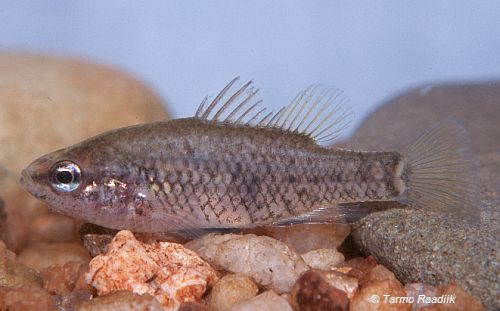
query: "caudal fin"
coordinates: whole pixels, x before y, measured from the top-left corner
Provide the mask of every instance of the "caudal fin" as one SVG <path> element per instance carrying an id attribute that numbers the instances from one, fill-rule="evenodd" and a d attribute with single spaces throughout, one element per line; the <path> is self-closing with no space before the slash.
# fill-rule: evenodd
<path id="1" fill-rule="evenodd" d="M 469 138 L 464 127 L 457 119 L 447 118 L 427 131 L 408 147 L 405 154 L 406 162 L 406 167 L 403 178 L 406 179 L 406 188 L 403 199 L 422 209 L 452 214 L 461 217 L 465 216 L 471 220 L 477 220 L 478 212 L 474 213 L 473 206 L 480 203 L 476 199 L 476 183 L 473 172 L 472 155 L 469 146 Z"/>

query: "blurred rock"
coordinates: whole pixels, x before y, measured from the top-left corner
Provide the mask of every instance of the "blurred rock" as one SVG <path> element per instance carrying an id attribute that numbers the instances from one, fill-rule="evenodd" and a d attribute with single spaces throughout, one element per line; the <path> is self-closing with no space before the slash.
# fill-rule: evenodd
<path id="1" fill-rule="evenodd" d="M 44 211 L 43 205 L 19 187 L 18 182 L 20 171 L 34 159 L 46 153 L 72 144 L 110 129 L 135 124 L 166 119 L 168 116 L 160 100 L 146 87 L 131 77 L 108 67 L 80 60 L 31 54 L 18 54 L 0 53 L 0 147 L 0 195 L 4 198 L 9 217 L 9 235 L 7 241 L 10 249 L 18 252 L 29 237 L 26 231 L 29 226 L 19 226 L 18 222 L 29 224 L 36 217 Z"/>
<path id="2" fill-rule="evenodd" d="M 258 288 L 251 278 L 247 276 L 238 274 L 228 274 L 221 278 L 214 286 L 211 291 L 208 304 L 210 308 L 215 311 L 223 311 L 230 310 L 233 305 L 249 299 L 257 295 L 258 291 Z"/>
<path id="3" fill-rule="evenodd" d="M 411 304 L 393 300 L 390 298 L 402 297 L 406 297 L 406 292 L 404 288 L 400 283 L 393 280 L 385 280 L 381 281 L 376 281 L 368 282 L 362 286 L 359 292 L 355 294 L 350 304 L 350 311 L 367 311 L 376 310 L 383 311 L 387 310 L 396 311 L 403 310 L 407 311 L 411 310 Z"/>
<path id="4" fill-rule="evenodd" d="M 8 250 L 4 242 L 0 240 L 0 286 L 12 288 L 21 287 L 19 286 L 28 285 L 41 286 L 42 282 L 41 278 L 36 271 L 29 268 L 16 260 L 16 256 L 12 251 Z"/>
<path id="5" fill-rule="evenodd" d="M 431 285 L 422 283 L 410 283 L 405 285 L 405 289 L 408 297 L 413 297 L 414 301 L 412 304 L 412 311 L 416 311 L 425 310 L 424 308 L 432 305 L 432 303 L 428 303 L 423 299 L 418 299 L 422 294 L 426 297 L 434 297 L 437 295 L 437 291 L 435 287 Z"/>
<path id="6" fill-rule="evenodd" d="M 350 233 L 350 226 L 338 224 L 301 224 L 284 227 L 266 227 L 258 230 L 254 233 L 272 237 L 283 242 L 300 254 L 308 252 L 317 249 L 327 249 L 332 248 L 336 249 Z"/>
<path id="7" fill-rule="evenodd" d="M 128 291 L 117 291 L 98 297 L 94 298 L 91 300 L 77 303 L 75 307 L 75 311 L 139 311 L 137 310 L 146 311 L 158 311 L 173 310 L 163 308 L 161 304 L 152 296 L 148 294 L 139 295 Z"/>
<path id="8" fill-rule="evenodd" d="M 6 213 L 3 200 L 0 197 L 0 240 L 4 241 L 6 240 L 7 230 L 7 213 Z"/>
<path id="9" fill-rule="evenodd" d="M 61 295 L 55 295 L 51 297 L 57 310 L 58 311 L 74 311 L 76 305 L 80 303 L 85 301 L 89 301 L 92 297 L 92 293 L 89 291 L 77 291 Z"/>
<path id="10" fill-rule="evenodd" d="M 255 297 L 245 301 L 233 306 L 232 311 L 250 311 L 261 310 L 284 311 L 293 311 L 289 304 L 286 300 L 275 293 L 273 291 L 269 290 Z"/>
<path id="11" fill-rule="evenodd" d="M 437 287 L 436 297 L 449 297 L 455 297 L 454 301 L 450 300 L 444 302 L 446 303 L 435 303 L 430 307 L 423 310 L 430 311 L 485 311 L 486 309 L 481 303 L 478 299 L 465 292 L 461 287 L 455 284 L 450 284 L 448 285 L 441 285 Z"/>
<path id="12" fill-rule="evenodd" d="M 269 287 L 279 293 L 288 292 L 302 272 L 307 271 L 307 266 L 299 255 L 298 255 L 285 244 L 272 238 L 264 236 L 257 236 L 253 234 L 240 235 L 236 234 L 227 234 L 221 235 L 213 234 L 209 234 L 187 243 L 186 247 L 193 250 L 206 260 L 217 268 L 246 275 L 251 277 L 260 285 Z"/>
<path id="13" fill-rule="evenodd" d="M 413 90 L 397 97 L 375 111 L 361 126 L 355 133 L 350 143 L 350 147 L 358 149 L 379 150 L 402 150 L 401 147 L 412 141 L 428 128 L 448 116 L 452 116 L 462 121 L 470 134 L 473 153 L 477 164 L 476 171 L 479 189 L 477 205 L 469 207 L 480 213 L 482 222 L 479 226 L 456 219 L 423 211 L 407 210 L 393 210 L 373 214 L 367 217 L 354 227 L 353 232 L 354 239 L 362 250 L 373 255 L 377 260 L 393 271 L 400 280 L 406 283 L 418 281 L 435 285 L 456 280 L 464 289 L 477 296 L 491 309 L 500 309 L 500 300 L 495 298 L 499 293 L 498 276 L 500 244 L 498 223 L 500 223 L 500 154 L 498 146 L 500 139 L 500 128 L 497 123 L 500 118 L 500 82 L 493 82 L 480 84 L 431 86 Z"/>
<path id="14" fill-rule="evenodd" d="M 204 305 L 200 303 L 194 302 L 188 302 L 183 304 L 179 307 L 178 311 L 211 311 L 209 308 Z"/>
<path id="15" fill-rule="evenodd" d="M 37 286 L 29 285 L 23 285 L 23 286 L 13 289 L 4 288 L 0 287 L 0 310 L 13 311 L 31 311 L 35 310 L 40 311 L 55 311 L 56 309 L 49 293 Z"/>
<path id="16" fill-rule="evenodd" d="M 86 249 L 81 245 L 73 243 L 55 243 L 51 244 L 47 243 L 36 243 L 25 248 L 18 256 L 18 260 L 27 266 L 39 271 L 52 265 L 63 265 L 68 262 L 72 261 L 79 262 L 89 262 L 90 257 Z"/>
<path id="17" fill-rule="evenodd" d="M 335 249 L 315 249 L 317 250 L 310 251 L 306 253 L 301 255 L 301 256 L 305 262 L 310 268 L 324 270 L 329 270 L 334 267 L 338 265 L 344 261 L 344 255 Z"/>
<path id="18" fill-rule="evenodd" d="M 90 270 L 86 277 L 87 282 L 96 288 L 99 295 L 104 295 L 116 290 L 128 290 L 138 294 L 151 294 L 164 306 L 175 310 L 184 302 L 200 300 L 206 289 L 216 281 L 218 277 L 216 272 L 194 252 L 185 248 L 179 244 L 164 242 L 149 244 L 145 244 L 135 239 L 134 235 L 129 231 L 119 231 L 109 245 L 107 254 L 95 256 L 90 263 Z"/>
<path id="19" fill-rule="evenodd" d="M 314 270 L 310 270 L 301 275 L 292 289 L 290 300 L 292 306 L 297 310 L 305 311 L 328 310 L 336 310 L 334 311 L 348 310 L 349 302 L 348 298 L 345 292 L 334 287 L 324 278 L 320 272 Z"/>
<path id="20" fill-rule="evenodd" d="M 330 285 L 346 293 L 348 298 L 351 299 L 353 298 L 354 294 L 358 289 L 359 281 L 355 278 L 339 272 L 335 271 L 321 271 L 321 274 Z"/>
<path id="21" fill-rule="evenodd" d="M 68 293 L 74 291 L 76 285 L 79 279 L 88 269 L 88 262 L 75 262 L 71 261 L 61 265 L 52 265 L 48 267 L 41 270 L 40 274 L 43 280 L 43 287 L 50 293 L 54 295 L 63 295 Z"/>
<path id="22" fill-rule="evenodd" d="M 78 240 L 78 236 L 76 228 L 76 223 L 74 219 L 66 216 L 48 213 L 48 214 L 39 216 L 32 222 L 29 235 L 31 242 L 60 243 L 69 242 L 74 242 Z"/>

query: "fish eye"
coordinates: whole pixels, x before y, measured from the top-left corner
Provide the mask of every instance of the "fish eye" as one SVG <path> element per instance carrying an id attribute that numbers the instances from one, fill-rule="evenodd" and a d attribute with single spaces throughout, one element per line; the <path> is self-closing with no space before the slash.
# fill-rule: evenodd
<path id="1" fill-rule="evenodd" d="M 76 189 L 80 185 L 81 173 L 80 167 L 76 164 L 72 162 L 68 161 L 62 161 L 57 163 L 52 167 L 50 181 L 53 188 L 59 191 L 66 192 L 70 192 Z"/>

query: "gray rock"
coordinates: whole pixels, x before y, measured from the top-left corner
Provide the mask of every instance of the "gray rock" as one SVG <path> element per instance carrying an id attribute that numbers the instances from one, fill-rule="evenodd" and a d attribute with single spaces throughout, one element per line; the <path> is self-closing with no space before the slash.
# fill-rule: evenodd
<path id="1" fill-rule="evenodd" d="M 394 209 L 372 214 L 354 226 L 352 236 L 355 242 L 363 251 L 372 255 L 380 262 L 388 267 L 405 283 L 420 281 L 436 285 L 456 281 L 465 289 L 482 300 L 487 307 L 493 309 L 500 309 L 500 244 L 499 240 L 500 200 L 500 82 L 480 84 L 428 86 L 413 90 L 393 99 L 370 115 L 353 136 L 349 146 L 354 149 L 375 150 L 400 150 L 416 139 L 418 135 L 434 124 L 447 117 L 452 116 L 462 121 L 471 135 L 471 145 L 477 165 L 477 177 L 479 188 L 477 206 L 470 207 L 480 213 L 481 224 L 472 224 L 442 215 L 408 209 Z"/>

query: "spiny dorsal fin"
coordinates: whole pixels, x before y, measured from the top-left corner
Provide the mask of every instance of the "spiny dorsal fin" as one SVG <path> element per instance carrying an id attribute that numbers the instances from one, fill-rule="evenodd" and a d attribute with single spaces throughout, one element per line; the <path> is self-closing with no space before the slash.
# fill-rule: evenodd
<path id="1" fill-rule="evenodd" d="M 234 92 L 229 92 L 240 77 L 236 77 L 222 90 L 205 109 L 209 97 L 204 98 L 197 110 L 195 117 L 201 120 L 212 123 L 228 123 L 266 128 L 275 128 L 310 137 L 318 142 L 330 142 L 339 136 L 343 130 L 349 126 L 352 115 L 351 109 L 348 105 L 348 100 L 339 89 L 332 87 L 326 87 L 319 85 L 313 85 L 298 93 L 291 103 L 276 112 L 265 113 L 267 109 L 258 107 L 262 100 L 255 100 L 259 90 L 252 86 L 252 80 L 246 83 Z"/>

